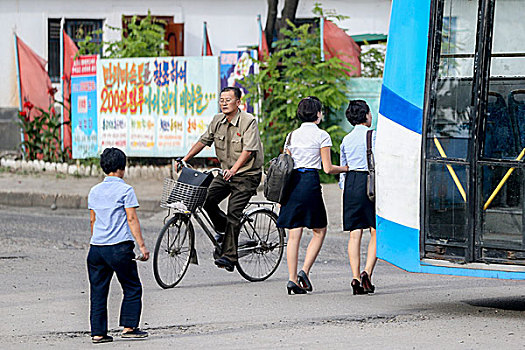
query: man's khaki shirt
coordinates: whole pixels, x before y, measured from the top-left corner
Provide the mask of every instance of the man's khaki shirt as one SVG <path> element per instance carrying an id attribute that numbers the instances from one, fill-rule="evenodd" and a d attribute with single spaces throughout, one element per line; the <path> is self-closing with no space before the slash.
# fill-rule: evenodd
<path id="1" fill-rule="evenodd" d="M 232 121 L 228 122 L 227 117 L 222 113 L 215 115 L 210 123 L 206 132 L 200 137 L 199 141 L 205 145 L 210 146 L 214 143 L 217 156 L 221 164 L 222 169 L 230 169 L 235 163 L 243 151 L 252 151 L 251 155 L 242 167 L 238 170 L 237 174 L 253 175 L 261 172 L 264 161 L 263 147 L 261 141 L 256 118 L 251 114 L 245 112 L 239 109 Z"/>

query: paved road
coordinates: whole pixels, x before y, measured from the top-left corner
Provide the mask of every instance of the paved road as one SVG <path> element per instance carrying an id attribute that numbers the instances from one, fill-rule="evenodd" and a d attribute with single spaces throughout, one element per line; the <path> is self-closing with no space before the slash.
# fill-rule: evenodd
<path id="1" fill-rule="evenodd" d="M 211 246 L 199 230 L 197 240 L 200 265 L 192 265 L 180 286 L 170 290 L 161 290 L 155 283 L 150 262 L 140 264 L 140 272 L 144 287 L 144 311 L 141 325 L 150 332 L 150 338 L 144 341 L 126 341 L 118 339 L 110 346 L 118 348 L 192 348 L 243 349 L 248 347 L 256 349 L 284 348 L 343 349 L 358 347 L 401 349 L 434 349 L 523 348 L 525 343 L 524 323 L 525 289 L 524 282 L 409 274 L 380 261 L 374 279 L 378 291 L 372 296 L 351 296 L 349 267 L 346 256 L 347 237 L 333 224 L 312 274 L 315 292 L 305 296 L 287 296 L 285 288 L 287 273 L 285 260 L 271 279 L 261 283 L 249 283 L 236 274 L 215 268 L 211 255 Z M 85 264 L 89 227 L 87 211 L 81 210 L 59 210 L 0 207 L 0 309 L 4 321 L 0 323 L 0 349 L 53 348 L 57 349 L 90 348 L 88 313 L 88 285 Z M 140 216 L 148 246 L 152 248 L 163 217 L 163 212 L 141 212 Z M 114 279 L 110 297 L 110 325 L 113 335 L 117 335 L 120 288 Z M 337 217 L 337 200 L 327 203 L 331 219 Z M 335 196 L 335 190 L 331 187 L 324 192 Z"/>

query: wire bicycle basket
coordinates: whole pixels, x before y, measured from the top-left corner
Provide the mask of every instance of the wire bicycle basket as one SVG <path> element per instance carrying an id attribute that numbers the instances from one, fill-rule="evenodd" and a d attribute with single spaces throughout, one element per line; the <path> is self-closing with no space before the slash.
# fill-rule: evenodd
<path id="1" fill-rule="evenodd" d="M 168 209 L 173 208 L 173 204 L 177 204 L 180 203 L 184 205 L 188 211 L 193 212 L 197 207 L 202 206 L 205 200 L 207 192 L 207 187 L 196 186 L 180 182 L 169 178 L 165 178 L 161 198 L 160 207 Z"/>

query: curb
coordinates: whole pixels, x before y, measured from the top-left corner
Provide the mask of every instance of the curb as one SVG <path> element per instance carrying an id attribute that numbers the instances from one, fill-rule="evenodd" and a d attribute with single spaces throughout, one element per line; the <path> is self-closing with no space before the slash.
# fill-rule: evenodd
<path id="1" fill-rule="evenodd" d="M 87 209 L 87 196 L 80 195 L 60 194 L 29 193 L 27 192 L 8 192 L 0 191 L 0 205 L 23 207 L 45 207 L 49 208 L 54 204 L 57 208 L 76 209 Z M 139 200 L 140 210 L 149 211 L 156 211 L 160 206 L 160 200 Z"/>
<path id="2" fill-rule="evenodd" d="M 9 159 L 5 158 L 0 158 L 0 166 L 3 167 L 14 170 L 41 173 L 45 173 L 71 175 L 86 177 L 102 177 L 103 173 L 100 167 L 93 165 L 88 166 L 63 163 L 55 163 L 45 162 L 41 160 L 36 160 L 30 161 Z M 166 177 L 171 177 L 171 166 L 132 166 L 126 167 L 126 177 L 132 179 L 144 179 L 153 178 L 162 179 Z"/>

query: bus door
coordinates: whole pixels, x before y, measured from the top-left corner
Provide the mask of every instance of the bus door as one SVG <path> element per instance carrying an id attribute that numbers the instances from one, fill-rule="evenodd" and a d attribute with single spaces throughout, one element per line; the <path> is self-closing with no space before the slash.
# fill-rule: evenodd
<path id="1" fill-rule="evenodd" d="M 525 26 L 520 17 L 525 11 L 525 1 L 514 0 L 437 0 L 433 2 L 425 110 L 422 185 L 423 185 L 421 254 L 423 258 L 439 259 L 462 263 L 487 262 L 525 264 L 524 226 L 524 164 L 523 160 L 525 116 Z"/>
<path id="2" fill-rule="evenodd" d="M 473 128 L 475 116 L 474 91 L 475 91 L 474 66 L 476 47 L 478 8 L 476 2 L 463 0 L 439 0 L 434 2 L 431 30 L 433 40 L 429 53 L 430 77 L 427 76 L 426 102 L 430 108 L 425 108 L 426 117 L 425 121 L 424 172 L 421 177 L 424 187 L 422 256 L 427 258 L 444 259 L 459 262 L 468 261 L 472 242 L 471 230 L 473 222 L 469 215 L 472 202 L 470 198 L 471 156 Z"/>
<path id="3" fill-rule="evenodd" d="M 478 177 L 477 207 L 478 217 L 476 228 L 474 257 L 476 261 L 525 265 L 524 197 L 525 115 L 525 25 L 522 20 L 525 9 L 525 1 L 497 0 L 487 7 L 487 27 L 491 30 L 492 40 L 486 52 L 487 84 L 488 88 L 482 99 L 479 120 L 477 124 L 478 134 L 481 144 L 476 164 Z"/>

